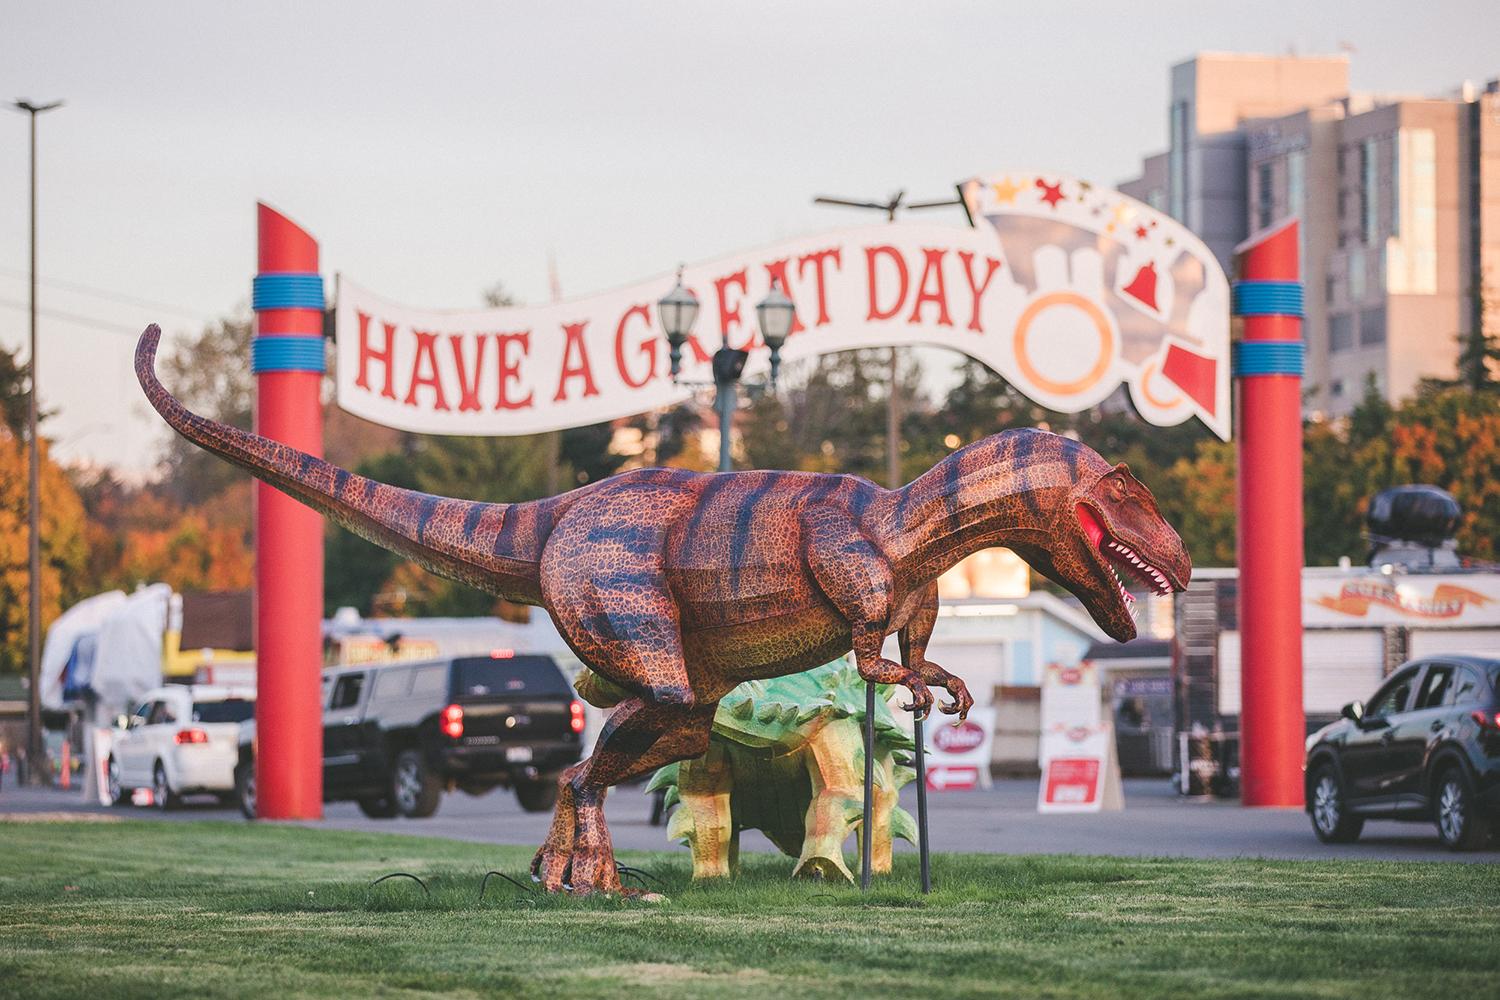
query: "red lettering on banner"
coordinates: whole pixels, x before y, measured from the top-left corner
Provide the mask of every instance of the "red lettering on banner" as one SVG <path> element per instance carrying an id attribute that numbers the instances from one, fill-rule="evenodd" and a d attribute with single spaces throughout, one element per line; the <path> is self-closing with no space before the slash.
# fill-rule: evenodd
<path id="1" fill-rule="evenodd" d="M 384 323 L 385 339 L 384 351 L 375 351 L 370 347 L 368 336 L 371 317 L 361 312 L 357 314 L 359 325 L 359 375 L 355 381 L 355 385 L 368 391 L 370 390 L 367 374 L 367 364 L 372 359 L 382 362 L 385 367 L 385 378 L 381 395 L 394 399 L 393 380 L 394 370 L 393 342 L 396 324 Z"/>
<path id="2" fill-rule="evenodd" d="M 967 328 L 982 334 L 983 330 L 980 321 L 980 309 L 982 296 L 986 291 L 995 271 L 1001 267 L 1001 262 L 989 257 L 985 258 L 988 269 L 983 282 L 976 286 L 972 266 L 974 256 L 971 252 L 959 251 L 958 255 L 963 262 L 966 276 L 972 297 L 972 308 L 971 319 Z"/>
<path id="3" fill-rule="evenodd" d="M 738 302 L 731 311 L 727 302 L 727 289 L 732 284 L 736 284 L 740 287 L 742 295 L 748 293 L 747 280 L 747 271 L 743 269 L 735 273 L 715 281 L 719 311 L 721 334 L 727 341 L 729 334 L 729 326 L 731 322 L 742 323 Z"/>
<path id="4" fill-rule="evenodd" d="M 554 398 L 554 402 L 563 401 L 566 397 L 566 383 L 568 379 L 581 376 L 584 380 L 583 397 L 597 395 L 598 391 L 593 380 L 583 338 L 583 334 L 587 321 L 563 326 L 566 337 L 562 366 L 557 393 Z M 569 360 L 576 349 L 578 360 L 576 366 L 570 366 Z"/>
<path id="5" fill-rule="evenodd" d="M 626 325 L 631 316 L 639 313 L 650 330 L 650 314 L 649 307 L 645 305 L 637 305 L 626 311 L 618 326 L 615 341 L 615 352 L 618 370 L 623 382 L 631 388 L 639 388 L 643 386 L 655 376 L 657 357 L 657 337 L 651 336 L 639 345 L 639 352 L 647 356 L 649 361 L 644 376 L 638 381 L 632 379 L 626 366 L 624 338 Z"/>
<path id="6" fill-rule="evenodd" d="M 825 276 L 823 262 L 827 258 L 832 256 L 836 269 L 841 269 L 840 248 L 832 248 L 803 256 L 798 259 L 798 277 L 801 278 L 807 264 L 812 262 L 815 268 L 819 315 L 815 325 L 820 326 L 829 322 L 830 318 L 827 310 Z"/>
<path id="7" fill-rule="evenodd" d="M 437 334 L 418 331 L 413 331 L 417 341 L 417 350 L 408 394 L 403 401 L 406 406 L 418 406 L 416 395 L 418 387 L 424 385 L 432 387 L 435 392 L 434 410 L 449 410 L 443 390 L 435 350 Z M 426 377 L 421 375 L 424 357 L 432 374 Z"/>
<path id="8" fill-rule="evenodd" d="M 895 317 L 904 304 L 909 285 L 908 271 L 903 257 L 895 247 L 889 246 L 866 248 L 868 274 L 869 308 L 868 320 L 883 320 Z M 889 256 L 896 263 L 900 284 L 900 289 L 895 304 L 887 311 L 883 311 L 878 308 L 876 257 L 881 254 Z"/>
<path id="9" fill-rule="evenodd" d="M 942 250 L 923 249 L 925 259 L 924 268 L 918 287 L 913 310 L 908 322 L 913 324 L 921 322 L 920 309 L 923 304 L 929 302 L 937 303 L 939 310 L 937 325 L 952 326 L 947 307 L 945 285 L 942 269 L 942 259 L 946 251 Z M 930 273 L 936 277 L 936 291 L 927 292 L 927 280 Z"/>
<path id="10" fill-rule="evenodd" d="M 482 410 L 478 395 L 479 379 L 489 335 L 479 334 L 477 338 L 477 348 L 472 381 L 469 379 L 463 355 L 463 335 L 450 335 L 450 342 L 458 375 L 460 392 L 460 402 L 458 408 L 460 412 Z"/>
<path id="11" fill-rule="evenodd" d="M 781 290 L 791 298 L 791 288 L 786 273 L 786 269 L 790 259 L 785 259 L 765 265 L 769 278 L 780 283 Z M 794 311 L 793 318 L 793 324 L 789 332 L 789 336 L 805 330 L 804 325 Z"/>
<path id="12" fill-rule="evenodd" d="M 496 409 L 518 409 L 531 407 L 534 393 L 529 393 L 523 400 L 510 400 L 508 393 L 508 382 L 519 381 L 519 360 L 513 363 L 509 359 L 509 348 L 512 343 L 519 343 L 522 356 L 529 355 L 529 331 L 516 333 L 504 333 L 496 335 L 498 353 L 499 392 Z"/>

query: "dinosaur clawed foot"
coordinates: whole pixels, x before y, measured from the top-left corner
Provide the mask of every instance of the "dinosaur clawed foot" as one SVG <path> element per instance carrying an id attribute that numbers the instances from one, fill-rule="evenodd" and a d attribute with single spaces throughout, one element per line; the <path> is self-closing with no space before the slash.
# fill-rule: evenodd
<path id="1" fill-rule="evenodd" d="M 643 897 L 653 894 L 641 889 L 627 889 L 621 884 L 602 810 L 603 792 L 580 789 L 565 783 L 561 787 L 553 825 L 548 837 L 533 859 L 531 869 L 533 877 L 542 881 L 549 892 L 569 892 L 580 895 L 613 894 Z"/>

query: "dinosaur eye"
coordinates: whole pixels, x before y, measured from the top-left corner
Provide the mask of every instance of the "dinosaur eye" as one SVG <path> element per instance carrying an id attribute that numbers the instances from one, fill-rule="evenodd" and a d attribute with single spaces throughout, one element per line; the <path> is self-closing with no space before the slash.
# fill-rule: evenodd
<path id="1" fill-rule="evenodd" d="M 1106 482 L 1106 491 L 1108 498 L 1112 501 L 1117 503 L 1124 500 L 1128 492 L 1126 487 L 1122 480 L 1117 477 L 1110 477 Z"/>

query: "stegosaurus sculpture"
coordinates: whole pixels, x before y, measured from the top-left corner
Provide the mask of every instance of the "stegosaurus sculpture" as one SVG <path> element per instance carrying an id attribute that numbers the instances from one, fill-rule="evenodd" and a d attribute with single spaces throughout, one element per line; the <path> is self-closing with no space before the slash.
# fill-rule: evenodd
<path id="1" fill-rule="evenodd" d="M 830 881 L 854 881 L 843 859 L 842 844 L 863 822 L 865 683 L 851 664 L 842 659 L 806 672 L 740 684 L 717 707 L 707 754 L 660 768 L 646 790 L 666 789 L 666 806 L 681 803 L 669 822 L 667 838 L 683 840 L 692 851 L 695 880 L 727 876 L 737 868 L 740 830 L 759 829 L 785 854 L 798 858 L 793 877 L 812 877 L 815 873 Z M 886 702 L 894 686 L 877 684 L 875 724 L 875 800 L 873 804 L 871 870 L 889 872 L 894 836 L 914 842 L 917 833 L 912 816 L 897 805 L 899 789 L 916 776 L 907 763 L 915 747 L 909 734 L 899 727 Z M 580 675 L 577 687 L 587 700 L 613 702 L 614 696 L 595 674 Z"/>

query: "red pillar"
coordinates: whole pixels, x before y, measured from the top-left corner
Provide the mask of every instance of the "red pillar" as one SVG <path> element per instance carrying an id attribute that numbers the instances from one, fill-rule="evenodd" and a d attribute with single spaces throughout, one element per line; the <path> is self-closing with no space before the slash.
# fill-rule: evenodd
<path id="1" fill-rule="evenodd" d="M 1301 806 L 1304 800 L 1302 769 L 1305 727 L 1302 693 L 1302 615 L 1300 591 L 1303 550 L 1301 387 L 1303 348 L 1301 337 L 1302 287 L 1299 280 L 1297 220 L 1236 247 L 1233 313 L 1241 318 L 1242 334 L 1234 346 L 1234 371 L 1237 394 L 1238 617 L 1241 647 L 1240 782 L 1242 803 L 1247 806 Z"/>
<path id="2" fill-rule="evenodd" d="M 323 541 L 322 517 L 264 482 L 255 482 L 256 530 L 255 624 L 258 671 L 256 772 L 258 817 L 270 819 L 318 819 L 322 817 L 322 736 L 320 671 L 322 663 Z M 258 269 L 252 297 L 257 319 L 251 366 L 257 377 L 255 421 L 258 434 L 316 456 L 322 456 L 320 385 L 324 369 L 322 280 L 318 272 L 318 245 L 306 232 L 264 204 L 258 206 Z"/>

